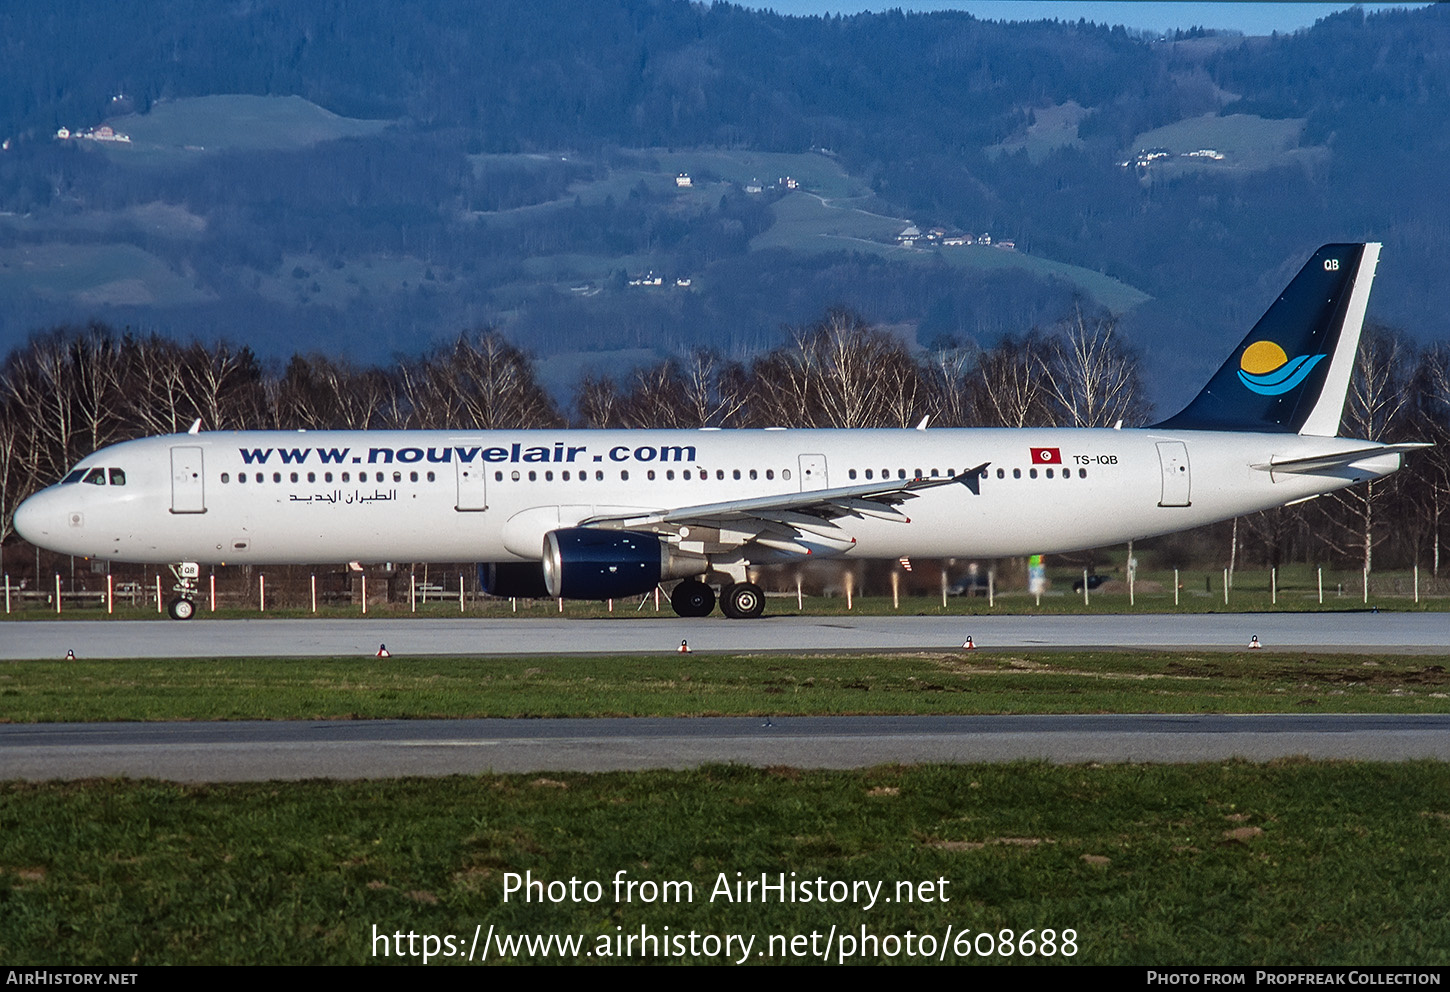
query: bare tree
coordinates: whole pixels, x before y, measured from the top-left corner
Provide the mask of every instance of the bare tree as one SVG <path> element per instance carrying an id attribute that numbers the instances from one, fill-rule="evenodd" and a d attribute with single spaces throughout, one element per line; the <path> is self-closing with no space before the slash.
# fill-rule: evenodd
<path id="1" fill-rule="evenodd" d="M 982 352 L 978 359 L 971 392 L 972 420 L 980 426 L 1018 427 L 1047 425 L 1053 423 L 1050 403 L 1050 385 L 1046 372 L 1048 365 L 1045 340 L 1034 331 L 1022 337 L 1006 336 L 992 349 Z"/>
<path id="2" fill-rule="evenodd" d="M 845 310 L 832 310 L 818 324 L 793 331 L 791 342 L 757 359 L 751 366 L 752 399 L 749 419 L 757 424 L 845 428 L 909 426 L 917 416 L 921 386 L 919 370 L 898 338 L 866 324 L 860 317 Z"/>
<path id="3" fill-rule="evenodd" d="M 1417 498 L 1431 547 L 1431 574 L 1439 576 L 1442 562 L 1443 522 L 1450 504 L 1450 345 L 1440 343 L 1423 352 L 1417 364 L 1413 380 L 1414 410 L 1412 416 L 1415 439 L 1432 442 L 1434 446 L 1411 457 L 1412 477 L 1418 477 Z"/>
<path id="4" fill-rule="evenodd" d="M 492 429 L 552 427 L 562 425 L 562 418 L 535 376 L 533 366 L 525 354 L 491 329 L 462 334 L 451 344 L 429 354 L 417 365 L 408 367 L 403 384 L 416 428 L 469 428 Z"/>
<path id="5" fill-rule="evenodd" d="M 921 375 L 925 409 L 931 416 L 934 424 L 947 427 L 979 426 L 981 422 L 974 398 L 982 391 L 972 388 L 972 377 L 977 370 L 982 357 L 982 350 L 973 343 L 962 344 L 951 342 L 938 345 L 923 358 L 921 364 Z"/>
<path id="6" fill-rule="evenodd" d="M 575 388 L 575 403 L 579 424 L 584 427 L 595 429 L 617 428 L 623 426 L 620 407 L 623 401 L 618 388 L 612 379 L 602 374 L 590 373 L 584 376 Z"/>
<path id="7" fill-rule="evenodd" d="M 1114 337 L 1115 325 L 1111 318 L 1088 322 L 1078 306 L 1070 318 L 1050 340 L 1043 371 L 1052 404 L 1056 409 L 1055 424 L 1069 427 L 1108 427 L 1120 421 L 1133 425 L 1144 422 L 1146 414 L 1136 356 Z"/>
<path id="8" fill-rule="evenodd" d="M 289 362 L 281 378 L 270 385 L 270 404 L 274 426 L 280 429 L 371 429 L 398 426 L 385 420 L 384 413 L 391 408 L 397 388 L 387 374 L 376 368 L 362 369 L 318 355 L 306 356 L 296 355 Z"/>
<path id="9" fill-rule="evenodd" d="M 1409 384 L 1413 350 L 1398 332 L 1377 325 L 1366 325 L 1362 334 L 1344 410 L 1341 434 L 1372 441 L 1393 441 L 1406 429 L 1410 395 Z M 1330 539 L 1331 544 L 1346 552 L 1352 549 L 1366 573 L 1373 570 L 1375 548 L 1385 537 L 1375 529 L 1377 509 L 1401 481 L 1393 476 L 1343 489 L 1326 502 L 1329 508 L 1338 507 L 1347 515 L 1348 526 Z"/>

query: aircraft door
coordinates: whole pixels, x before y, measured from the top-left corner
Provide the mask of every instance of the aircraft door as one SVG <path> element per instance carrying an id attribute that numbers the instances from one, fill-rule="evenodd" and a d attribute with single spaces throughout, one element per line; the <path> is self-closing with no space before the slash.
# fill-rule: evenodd
<path id="1" fill-rule="evenodd" d="M 1178 441 L 1157 443 L 1161 472 L 1161 496 L 1159 506 L 1167 507 L 1191 505 L 1190 498 L 1191 475 L 1186 444 Z"/>
<path id="2" fill-rule="evenodd" d="M 204 497 L 204 477 L 202 448 L 198 446 L 177 446 L 171 448 L 171 467 L 172 513 L 206 513 Z"/>
<path id="3" fill-rule="evenodd" d="M 799 456 L 800 491 L 804 492 L 829 488 L 826 458 L 823 454 L 803 454 Z"/>
<path id="4" fill-rule="evenodd" d="M 486 465 L 481 461 L 470 463 L 459 461 L 456 463 L 457 485 L 457 499 L 455 507 L 459 512 L 487 510 L 486 495 Z"/>

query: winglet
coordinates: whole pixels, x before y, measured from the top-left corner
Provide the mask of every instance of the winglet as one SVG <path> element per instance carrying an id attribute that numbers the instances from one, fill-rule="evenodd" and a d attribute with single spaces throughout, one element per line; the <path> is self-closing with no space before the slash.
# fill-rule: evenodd
<path id="1" fill-rule="evenodd" d="M 990 462 L 987 462 L 966 471 L 957 477 L 957 481 L 966 487 L 975 495 L 980 495 L 980 481 L 985 475 Z"/>

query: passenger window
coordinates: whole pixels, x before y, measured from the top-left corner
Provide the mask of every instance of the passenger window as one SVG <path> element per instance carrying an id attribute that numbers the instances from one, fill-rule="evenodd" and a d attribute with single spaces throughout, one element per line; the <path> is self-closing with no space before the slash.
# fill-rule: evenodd
<path id="1" fill-rule="evenodd" d="M 867 480 L 873 480 L 873 469 L 866 469 L 864 474 Z"/>
<path id="2" fill-rule="evenodd" d="M 627 470 L 621 470 L 621 481 L 628 481 L 629 477 L 629 474 Z"/>
<path id="3" fill-rule="evenodd" d="M 109 469 L 109 484 L 115 486 L 124 486 L 126 481 L 124 470 L 116 468 Z"/>
<path id="4" fill-rule="evenodd" d="M 907 477 L 905 468 L 900 468 L 902 469 L 898 469 L 898 479 L 904 479 Z"/>
<path id="5" fill-rule="evenodd" d="M 647 479 L 651 481 L 655 480 L 656 476 L 655 470 L 651 469 L 647 471 Z"/>
<path id="6" fill-rule="evenodd" d="M 503 475 L 502 471 L 495 471 L 495 481 L 503 481 Z"/>
<path id="7" fill-rule="evenodd" d="M 571 480 L 571 475 L 569 470 L 564 470 L 561 474 L 561 480 L 566 482 Z"/>
<path id="8" fill-rule="evenodd" d="M 738 468 L 733 471 L 733 480 L 741 480 L 741 472 Z"/>
<path id="9" fill-rule="evenodd" d="M 1039 476 L 1036 468 L 1031 468 L 1033 469 L 1029 469 L 1029 476 L 1031 479 L 1035 479 Z"/>
<path id="10" fill-rule="evenodd" d="M 299 475 L 295 471 L 290 474 L 290 480 L 293 484 L 299 482 Z"/>
<path id="11" fill-rule="evenodd" d="M 596 481 L 603 481 L 604 477 L 604 474 L 602 470 L 596 470 Z"/>
<path id="12" fill-rule="evenodd" d="M 1014 479 L 1021 479 L 1022 476 L 1020 468 L 1014 468 L 1012 473 Z"/>
<path id="13" fill-rule="evenodd" d="M 431 482 L 435 481 L 435 472 L 431 470 L 427 472 L 427 481 Z"/>
<path id="14" fill-rule="evenodd" d="M 333 476 L 331 471 L 324 473 L 324 481 L 327 483 L 333 483 Z"/>
<path id="15" fill-rule="evenodd" d="M 280 472 L 273 472 L 273 483 L 279 483 L 283 480 Z"/>
<path id="16" fill-rule="evenodd" d="M 402 475 L 400 471 L 395 471 L 393 474 L 393 482 L 402 482 Z M 416 481 L 416 471 L 413 474 L 413 481 Z"/>
<path id="17" fill-rule="evenodd" d="M 717 468 L 716 475 L 717 480 L 724 480 L 724 470 L 718 470 Z"/>
<path id="18" fill-rule="evenodd" d="M 83 481 L 90 484 L 101 486 L 106 485 L 105 476 L 105 470 L 101 468 L 92 468 L 85 476 Z"/>
<path id="19" fill-rule="evenodd" d="M 238 474 L 238 482 L 243 484 L 247 482 L 247 474 L 244 472 Z"/>
<path id="20" fill-rule="evenodd" d="M 544 474 L 545 481 L 553 482 L 553 474 L 551 470 L 546 470 Z"/>
<path id="21" fill-rule="evenodd" d="M 511 481 L 520 481 L 521 475 L 518 470 L 513 470 L 511 473 Z"/>
<path id="22" fill-rule="evenodd" d="M 774 476 L 773 470 L 767 469 L 765 475 L 767 480 L 773 480 Z"/>
<path id="23" fill-rule="evenodd" d="M 857 477 L 857 471 L 854 469 L 850 469 L 848 472 L 848 478 L 854 481 Z"/>
<path id="24" fill-rule="evenodd" d="M 417 471 L 411 471 L 410 474 L 410 481 L 416 484 L 419 480 L 419 477 Z"/>
<path id="25" fill-rule="evenodd" d="M 229 473 L 221 473 L 220 479 L 221 483 L 225 484 L 229 483 Z"/>
<path id="26" fill-rule="evenodd" d="M 1085 468 L 1080 468 L 1078 471 L 1079 478 L 1086 478 L 1087 473 Z"/>
<path id="27" fill-rule="evenodd" d="M 528 473 L 528 480 L 531 482 L 537 481 L 537 472 L 534 470 L 530 470 Z"/>
<path id="28" fill-rule="evenodd" d="M 789 480 L 791 477 L 791 471 L 788 469 L 784 469 L 782 472 L 782 478 L 785 480 Z"/>
<path id="29" fill-rule="evenodd" d="M 673 481 L 675 476 L 674 470 L 666 470 L 666 479 L 669 481 Z"/>
<path id="30" fill-rule="evenodd" d="M 749 477 L 751 480 L 755 480 L 759 477 L 756 469 L 749 469 Z"/>
<path id="31" fill-rule="evenodd" d="M 684 470 L 682 476 L 684 481 L 689 481 L 691 478 L 691 474 L 690 470 Z"/>
<path id="32" fill-rule="evenodd" d="M 316 477 L 314 472 L 307 472 L 307 481 L 310 483 L 315 483 Z"/>
<path id="33" fill-rule="evenodd" d="M 1047 468 L 1045 471 L 1046 478 L 1050 479 L 1054 477 L 1054 470 L 1051 468 Z"/>
<path id="34" fill-rule="evenodd" d="M 1005 479 L 1005 470 L 1000 468 L 996 470 L 996 475 L 998 479 Z"/>

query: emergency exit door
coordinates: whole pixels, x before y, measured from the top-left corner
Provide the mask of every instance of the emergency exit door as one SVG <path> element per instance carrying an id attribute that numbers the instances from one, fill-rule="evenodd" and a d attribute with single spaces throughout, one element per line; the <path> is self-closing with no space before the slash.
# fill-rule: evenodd
<path id="1" fill-rule="evenodd" d="M 1167 507 L 1191 505 L 1190 500 L 1191 475 L 1186 444 L 1182 442 L 1157 442 L 1161 473 L 1161 496 L 1159 506 Z"/>
<path id="2" fill-rule="evenodd" d="M 202 448 L 198 446 L 177 446 L 171 448 L 171 479 L 172 497 L 171 512 L 179 514 L 186 513 L 206 513 L 204 497 L 204 477 Z"/>
<path id="3" fill-rule="evenodd" d="M 801 454 L 798 460 L 800 475 L 800 491 L 805 492 L 829 488 L 827 471 L 826 458 L 823 454 Z"/>
<path id="4" fill-rule="evenodd" d="M 456 511 L 482 511 L 487 509 L 486 496 L 486 473 L 482 460 L 472 463 L 456 462 L 457 478 L 457 490 Z"/>

